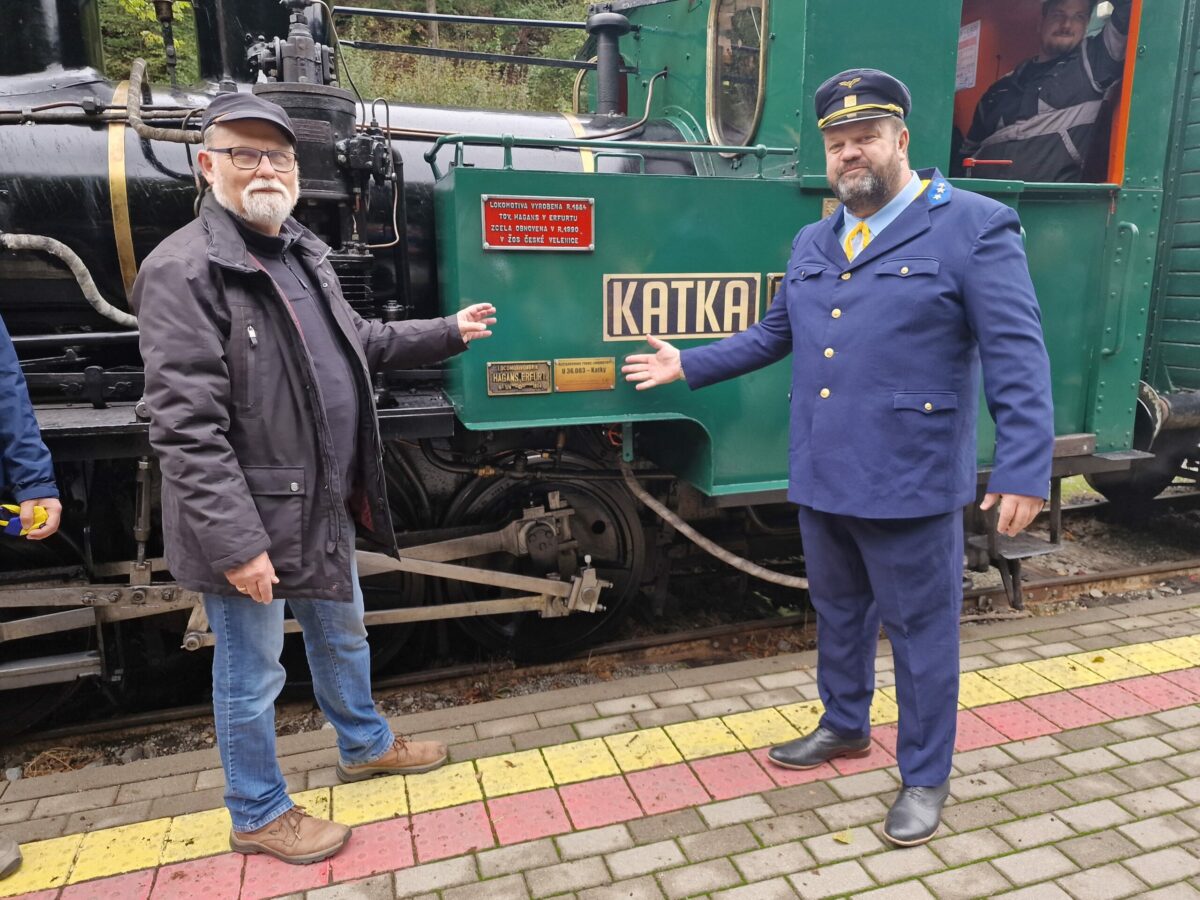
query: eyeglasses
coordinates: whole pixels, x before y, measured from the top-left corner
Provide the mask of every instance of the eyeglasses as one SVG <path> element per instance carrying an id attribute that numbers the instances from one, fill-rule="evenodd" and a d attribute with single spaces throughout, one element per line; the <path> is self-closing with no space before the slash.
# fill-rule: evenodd
<path id="1" fill-rule="evenodd" d="M 234 167 L 245 170 L 253 170 L 259 167 L 263 156 L 267 157 L 275 171 L 284 173 L 292 171 L 296 165 L 296 152 L 284 150 L 262 150 L 246 147 L 233 147 L 231 148 L 212 148 L 207 152 L 228 154 Z"/>

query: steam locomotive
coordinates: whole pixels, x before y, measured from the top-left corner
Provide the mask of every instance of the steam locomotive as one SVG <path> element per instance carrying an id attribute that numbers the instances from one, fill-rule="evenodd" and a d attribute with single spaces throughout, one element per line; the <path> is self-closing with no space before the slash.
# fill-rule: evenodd
<path id="1" fill-rule="evenodd" d="M 306 0 L 194 0 L 200 82 L 150 85 L 139 62 L 119 83 L 104 78 L 95 0 L 31 0 L 3 11 L 0 43 L 0 312 L 13 335 L 65 500 L 64 529 L 53 541 L 0 543 L 0 729 L 24 729 L 83 681 L 99 682 L 115 700 L 161 682 L 182 655 L 212 643 L 198 598 L 170 582 L 157 529 L 156 474 L 140 399 L 143 382 L 128 295 L 141 259 L 194 214 L 199 113 L 218 91 L 253 91 L 287 108 L 298 129 L 302 197 L 295 215 L 325 241 L 349 302 L 364 316 L 392 320 L 445 314 L 477 299 L 495 302 L 505 321 L 484 352 L 457 357 L 443 368 L 396 372 L 375 384 L 403 569 L 367 577 L 368 623 L 379 663 L 397 656 L 418 621 L 452 618 L 487 651 L 542 658 L 580 650 L 610 635 L 635 603 L 662 604 L 681 535 L 697 525 L 749 549 L 774 541 L 786 479 L 786 363 L 691 396 L 681 385 L 639 395 L 617 379 L 618 359 L 654 332 L 686 345 L 749 328 L 772 300 L 794 231 L 833 208 L 808 99 L 827 73 L 865 63 L 893 71 L 914 89 L 912 159 L 948 169 L 951 124 L 969 118 L 988 52 L 1017 62 L 1039 10 L 1038 0 L 868 2 L 849 42 L 838 39 L 846 11 L 831 0 L 620 0 L 594 4 L 587 21 L 547 23 L 337 6 Z M 1136 1 L 1126 74 L 1110 102 L 1113 123 L 1103 182 L 1043 185 L 994 178 L 965 184 L 1020 209 L 1054 371 L 1057 445 L 1050 542 L 1002 538 L 974 515 L 968 563 L 1001 567 L 1013 607 L 1020 607 L 1020 560 L 1055 547 L 1060 477 L 1084 473 L 1115 500 L 1137 503 L 1193 469 L 1200 426 L 1200 314 L 1193 221 L 1200 190 L 1198 87 L 1186 76 L 1199 62 L 1196 0 L 1160 0 L 1163 15 L 1143 20 Z M 346 73 L 341 50 L 506 57 L 336 38 L 356 17 L 569 28 L 581 36 L 576 58 L 550 61 L 579 73 L 578 108 L 569 114 L 438 108 L 360 96 Z M 977 85 L 963 86 L 959 36 L 975 33 Z M 169 68 L 174 66 L 172 2 L 156 0 Z M 991 461 L 992 425 L 981 413 L 980 478 Z"/>

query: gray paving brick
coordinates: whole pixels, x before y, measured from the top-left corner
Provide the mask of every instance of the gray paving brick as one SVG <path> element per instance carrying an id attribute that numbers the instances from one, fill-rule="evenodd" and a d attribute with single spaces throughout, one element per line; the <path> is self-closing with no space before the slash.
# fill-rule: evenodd
<path id="1" fill-rule="evenodd" d="M 1192 877 L 1200 874 L 1200 859 L 1181 847 L 1169 847 L 1124 860 L 1123 864 L 1144 882 L 1152 887 L 1158 887 Z"/>
<path id="2" fill-rule="evenodd" d="M 757 676 L 757 680 L 762 687 L 769 690 L 784 687 L 791 687 L 804 684 L 810 684 L 814 682 L 813 674 L 806 669 L 797 669 L 793 670 Z"/>
<path id="3" fill-rule="evenodd" d="M 1143 850 L 1154 850 L 1172 844 L 1180 843 L 1194 839 L 1200 834 L 1197 830 L 1175 815 L 1169 814 L 1123 825 L 1117 830 Z"/>
<path id="4" fill-rule="evenodd" d="M 580 722 L 575 724 L 575 729 L 581 738 L 586 739 L 601 737 L 636 730 L 641 726 L 630 716 L 624 715 Z"/>
<path id="5" fill-rule="evenodd" d="M 756 821 L 749 823 L 750 829 L 765 847 L 822 833 L 828 829 L 812 810 L 801 813 L 795 813 Z"/>
<path id="6" fill-rule="evenodd" d="M 1080 751 L 1108 745 L 1119 741 L 1120 737 L 1102 724 L 1060 733 L 1057 738 L 1072 751 Z"/>
<path id="7" fill-rule="evenodd" d="M 565 724 L 512 735 L 512 742 L 515 750 L 519 751 L 572 742 L 577 738 L 573 726 Z"/>
<path id="8" fill-rule="evenodd" d="M 223 787 L 202 791 L 196 791 L 183 795 L 162 797 L 151 801 L 150 818 L 162 818 L 219 808 L 223 805 Z M 294 788 L 289 784 L 289 791 L 302 789 L 302 785 Z"/>
<path id="9" fill-rule="evenodd" d="M 526 871 L 525 877 L 533 897 L 539 898 L 611 883 L 612 879 L 602 859 L 598 857 L 590 857 L 543 868 Z"/>
<path id="10" fill-rule="evenodd" d="M 1087 637 L 1081 638 L 1074 642 L 1085 651 L 1104 650 L 1108 650 L 1114 645 L 1118 645 L 1124 642 L 1118 634 L 1113 634 L 1100 637 Z"/>
<path id="11" fill-rule="evenodd" d="M 978 772 L 960 776 L 951 780 L 951 796 L 957 801 L 962 802 L 990 796 L 997 793 L 1013 790 L 1015 786 L 1001 774 L 994 772 Z"/>
<path id="12" fill-rule="evenodd" d="M 1016 634 L 1018 635 L 1002 636 L 991 639 L 991 643 L 1000 650 L 1011 650 L 1025 648 L 1035 646 L 1040 643 L 1039 639 L 1028 634 Z"/>
<path id="13" fill-rule="evenodd" d="M 480 874 L 485 878 L 493 878 L 553 864 L 560 860 L 552 840 L 547 838 L 476 853 Z"/>
<path id="14" fill-rule="evenodd" d="M 614 878 L 619 879 L 630 879 L 665 869 L 686 864 L 687 861 L 676 842 L 667 840 L 615 852 L 607 855 L 605 859 Z"/>
<path id="15" fill-rule="evenodd" d="M 1176 751 L 1170 745 L 1155 737 L 1144 737 L 1111 745 L 1108 749 L 1129 762 L 1134 763 L 1171 756 Z"/>
<path id="16" fill-rule="evenodd" d="M 1099 868 L 1089 869 L 1060 879 L 1056 882 L 1077 900 L 1114 900 L 1125 897 L 1138 896 L 1146 890 L 1146 886 L 1131 873 L 1118 864 L 1114 863 Z"/>
<path id="17" fill-rule="evenodd" d="M 936 872 L 944 868 L 944 862 L 926 846 L 918 846 L 897 851 L 881 853 L 866 857 L 860 861 L 878 883 L 887 884 Z"/>
<path id="18" fill-rule="evenodd" d="M 675 689 L 654 693 L 650 695 L 655 704 L 661 707 L 681 705 L 700 702 L 713 698 L 704 687 L 697 686 L 687 688 Z M 755 690 L 760 690 L 757 684 Z"/>
<path id="19" fill-rule="evenodd" d="M 38 801 L 33 799 L 11 803 L 0 804 L 0 825 L 5 825 L 23 821 L 30 817 Z"/>
<path id="20" fill-rule="evenodd" d="M 851 800 L 877 794 L 896 791 L 898 787 L 898 782 L 887 769 L 883 769 L 875 770 L 832 779 L 829 783 L 834 792 L 844 799 Z"/>
<path id="21" fill-rule="evenodd" d="M 1067 748 L 1055 737 L 1043 736 L 1004 745 L 1006 752 L 1021 762 L 1026 762 L 1048 758 L 1056 758 L 1067 752 Z"/>
<path id="22" fill-rule="evenodd" d="M 421 865 L 396 872 L 396 897 L 407 897 L 478 881 L 478 873 L 474 857 L 467 856 Z"/>
<path id="23" fill-rule="evenodd" d="M 796 900 L 797 895 L 786 878 L 775 878 L 769 880 L 717 892 L 711 895 L 712 900 Z"/>
<path id="24" fill-rule="evenodd" d="M 1001 770 L 1013 765 L 1014 760 L 999 747 L 986 747 L 954 755 L 954 767 L 964 774 Z"/>
<path id="25" fill-rule="evenodd" d="M 342 783 L 337 774 L 336 766 L 331 766 L 312 770 L 306 773 L 305 785 L 308 790 L 335 786 Z"/>
<path id="26" fill-rule="evenodd" d="M 1185 774 L 1194 776 L 1200 774 L 1200 751 L 1192 751 L 1167 758 L 1165 761 L 1172 766 Z"/>
<path id="27" fill-rule="evenodd" d="M 872 796 L 836 804 L 815 810 L 816 815 L 825 822 L 829 830 L 838 830 L 853 826 L 882 821 L 886 816 L 888 808 L 877 798 Z"/>
<path id="28" fill-rule="evenodd" d="M 443 891 L 442 900 L 528 900 L 530 895 L 523 877 L 519 873 L 474 884 L 470 884 Z"/>
<path id="29" fill-rule="evenodd" d="M 1108 724 L 1108 727 L 1123 738 L 1130 740 L 1154 736 L 1171 730 L 1171 728 L 1152 716 L 1144 716 L 1125 720 L 1118 720 Z"/>
<path id="30" fill-rule="evenodd" d="M 621 824 L 563 835 L 554 839 L 563 860 L 569 860 L 592 856 L 598 856 L 633 846 L 633 839 L 627 827 Z"/>
<path id="31" fill-rule="evenodd" d="M 924 900 L 935 897 L 920 881 L 909 881 L 865 892 L 855 893 L 855 900 Z"/>
<path id="32" fill-rule="evenodd" d="M 996 665 L 990 656 L 984 655 L 973 655 L 971 656 L 965 656 L 960 658 L 960 672 L 964 672 L 976 671 L 981 669 L 992 668 Z"/>
<path id="33" fill-rule="evenodd" d="M 392 900 L 395 896 L 393 888 L 393 877 L 390 872 L 369 878 L 337 884 L 327 887 L 309 891 L 305 895 L 305 900 Z M 518 895 L 524 900 L 528 893 Z"/>
<path id="34" fill-rule="evenodd" d="M 1060 656 L 1081 652 L 1083 650 L 1077 644 L 1067 641 L 1061 641 L 1030 648 L 1040 657 L 1046 658 Z"/>
<path id="35" fill-rule="evenodd" d="M 1114 775 L 1133 789 L 1137 790 L 1179 782 L 1181 773 L 1163 760 L 1150 760 L 1112 771 Z"/>
<path id="36" fill-rule="evenodd" d="M 151 800 L 107 807 L 70 814 L 62 831 L 65 835 L 142 822 L 150 818 Z"/>
<path id="37" fill-rule="evenodd" d="M 1065 794 L 1052 785 L 1043 785 L 1006 794 L 1000 798 L 1001 802 L 1019 816 L 1027 817 L 1064 808 L 1072 805 L 1073 801 Z"/>
<path id="38" fill-rule="evenodd" d="M 1200 750 L 1200 726 L 1193 726 L 1174 732 L 1164 733 L 1161 739 L 1179 751 L 1185 751 Z"/>
<path id="39" fill-rule="evenodd" d="M 1010 885 L 999 872 L 986 862 L 979 862 L 969 866 L 929 876 L 923 879 L 925 883 L 940 900 L 965 900 L 989 896 L 1007 889 Z"/>
<path id="40" fill-rule="evenodd" d="M 1127 809 L 1140 819 L 1178 810 L 1189 806 L 1190 802 L 1166 787 L 1158 787 L 1131 793 L 1116 797 L 1115 801 Z"/>
<path id="41" fill-rule="evenodd" d="M 707 862 L 695 864 L 663 873 L 659 877 L 659 883 L 666 896 L 672 900 L 678 898 L 691 897 L 701 893 L 733 886 L 740 883 L 741 879 L 728 859 L 715 859 Z"/>
<path id="42" fill-rule="evenodd" d="M 967 831 L 1011 820 L 1015 815 L 993 797 L 956 804 L 945 808 L 942 815 L 942 820 L 956 831 Z"/>
<path id="43" fill-rule="evenodd" d="M 1139 848 L 1123 835 L 1115 830 L 1106 830 L 1059 842 L 1056 847 L 1083 869 L 1092 868 L 1135 855 L 1139 852 Z"/>
<path id="44" fill-rule="evenodd" d="M 3 830 L 20 843 L 43 840 L 63 835 L 69 816 L 61 815 L 48 818 L 29 820 L 13 825 L 5 826 Z"/>
<path id="45" fill-rule="evenodd" d="M 1193 900 L 1200 897 L 1200 890 L 1184 881 L 1142 894 L 1139 900 Z"/>
<path id="46" fill-rule="evenodd" d="M 568 896 L 577 896 L 579 900 L 663 900 L 664 896 L 655 879 L 651 876 L 645 876 L 640 878 L 624 881 L 616 882 L 610 885 L 590 888 L 582 891 L 577 895 L 565 895 Z"/>
<path id="47" fill-rule="evenodd" d="M 724 825 L 771 817 L 776 813 L 761 796 L 753 795 L 736 799 L 716 802 L 698 807 L 697 811 L 710 827 L 719 827 Z"/>
<path id="48" fill-rule="evenodd" d="M 626 825 L 633 837 L 635 844 L 647 844 L 684 835 L 694 834 L 706 830 L 706 825 L 694 809 L 688 808 L 673 812 L 629 821 Z"/>
<path id="49" fill-rule="evenodd" d="M 803 697 L 796 689 L 784 687 L 773 690 L 754 693 L 745 695 L 744 699 L 754 709 L 762 709 L 770 707 L 781 706 L 802 701 Z"/>
<path id="50" fill-rule="evenodd" d="M 690 861 L 701 862 L 758 848 L 758 843 L 753 834 L 746 825 L 739 824 L 679 838 L 679 843 Z"/>
<path id="51" fill-rule="evenodd" d="M 995 830 L 1011 845 L 1017 849 L 1024 849 L 1044 844 L 1063 840 L 1074 835 L 1073 830 L 1055 815 L 1047 813 L 1029 818 L 996 826 Z"/>
<path id="52" fill-rule="evenodd" d="M 744 678 L 706 685 L 706 689 L 712 699 L 717 699 L 759 692 L 762 688 L 761 683 L 753 678 Z"/>
<path id="53" fill-rule="evenodd" d="M 223 788 L 225 783 L 223 770 L 218 768 L 204 770 L 198 773 L 196 781 L 192 788 L 195 790 L 205 790 L 215 788 Z"/>
<path id="54" fill-rule="evenodd" d="M 1098 637 L 1104 635 L 1115 633 L 1121 631 L 1117 626 L 1109 622 L 1097 622 L 1076 626 L 1073 630 L 1085 637 Z"/>
<path id="55" fill-rule="evenodd" d="M 1057 787 L 1077 802 L 1083 802 L 1107 798 L 1128 792 L 1128 786 L 1107 772 L 1081 776 L 1056 783 Z"/>
<path id="56" fill-rule="evenodd" d="M 949 866 L 956 867 L 1010 852 L 1011 848 L 1000 836 L 990 829 L 982 829 L 933 840 L 927 846 Z"/>
<path id="57" fill-rule="evenodd" d="M 773 791 L 766 794 L 767 802 L 776 813 L 785 814 L 805 811 L 836 803 L 839 798 L 825 782 L 814 782 Z"/>
<path id="58" fill-rule="evenodd" d="M 1057 878 L 1076 871 L 1076 865 L 1059 851 L 1052 847 L 1040 847 L 1035 849 L 1029 850 L 992 860 L 991 864 L 1015 885 L 1024 886 Z"/>
<path id="59" fill-rule="evenodd" d="M 502 735 L 448 746 L 450 762 L 461 762 L 491 756 L 514 752 L 516 748 L 511 735 Z"/>
<path id="60" fill-rule="evenodd" d="M 1031 661 L 1042 658 L 1031 649 L 1002 650 L 988 655 L 995 665 L 1007 665 Z"/>
<path id="61" fill-rule="evenodd" d="M 789 875 L 788 879 L 801 897 L 805 900 L 818 900 L 822 898 L 854 893 L 875 885 L 872 879 L 859 863 L 854 860 L 806 871 L 798 874 Z"/>
<path id="62" fill-rule="evenodd" d="M 815 860 L 821 865 L 862 856 L 880 849 L 885 846 L 870 828 L 860 827 L 805 839 L 803 844 Z"/>
<path id="63" fill-rule="evenodd" d="M 813 859 L 797 841 L 730 856 L 731 860 L 747 882 L 764 881 L 768 879 L 793 873 L 806 869 L 814 865 Z"/>
<path id="64" fill-rule="evenodd" d="M 1125 824 L 1134 818 L 1130 813 L 1110 800 L 1105 799 L 1065 809 L 1059 810 L 1056 815 L 1076 831 L 1082 833 L 1102 830 Z"/>
<path id="65" fill-rule="evenodd" d="M 590 704 L 580 704 L 572 706 L 547 710 L 536 713 L 535 717 L 541 727 L 553 727 L 561 725 L 571 725 L 578 722 L 590 720 L 598 717 L 595 707 Z"/>
<path id="66" fill-rule="evenodd" d="M 195 788 L 197 780 L 197 773 L 181 773 L 183 774 L 122 785 L 117 792 L 115 803 L 121 804 L 153 799 L 163 796 L 189 792 Z"/>
<path id="67" fill-rule="evenodd" d="M 1162 711 L 1152 716 L 1174 730 L 1181 730 L 1189 727 L 1200 726 L 1200 706 L 1194 704 L 1174 709 Z"/>
<path id="68" fill-rule="evenodd" d="M 751 711 L 750 705 L 740 696 L 732 696 L 709 700 L 689 705 L 693 713 L 699 718 L 715 717 L 742 712 Z"/>
<path id="69" fill-rule="evenodd" d="M 1114 768 L 1123 765 L 1123 760 L 1104 747 L 1095 747 L 1091 749 L 1070 753 L 1057 758 L 1059 763 L 1076 775 L 1091 773 Z"/>
<path id="70" fill-rule="evenodd" d="M 999 773 L 1017 787 L 1028 787 L 1058 781 L 1072 777 L 1073 773 L 1062 766 L 1054 759 L 1048 758 L 1023 763 L 1001 769 Z"/>
<path id="71" fill-rule="evenodd" d="M 689 706 L 672 706 L 633 713 L 633 718 L 640 728 L 661 727 L 667 725 L 694 720 L 698 718 Z"/>
<path id="72" fill-rule="evenodd" d="M 119 789 L 115 785 L 42 798 L 38 800 L 31 816 L 34 819 L 45 818 L 111 806 L 115 801 Z M 21 782 L 15 782 L 18 787 Z"/>
<path id="73" fill-rule="evenodd" d="M 1005 900 L 1072 900 L 1069 894 L 1056 884 L 1050 883 L 1044 883 L 997 895 Z"/>
<path id="74" fill-rule="evenodd" d="M 480 739 L 485 739 L 503 736 L 509 736 L 518 732 L 538 730 L 541 726 L 533 714 L 525 714 L 475 723 L 475 728 Z"/>
<path id="75" fill-rule="evenodd" d="M 636 695 L 629 697 L 620 697 L 595 703 L 595 707 L 600 716 L 614 716 L 652 709 L 658 705 L 647 695 Z"/>

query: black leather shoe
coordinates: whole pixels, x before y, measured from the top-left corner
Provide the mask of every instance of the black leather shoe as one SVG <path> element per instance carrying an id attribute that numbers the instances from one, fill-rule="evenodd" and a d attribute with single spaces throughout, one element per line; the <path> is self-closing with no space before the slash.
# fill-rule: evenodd
<path id="1" fill-rule="evenodd" d="M 949 793 L 949 780 L 936 787 L 905 786 L 901 788 L 886 818 L 884 829 L 884 836 L 894 844 L 905 847 L 919 845 L 928 842 L 939 826 L 942 808 Z"/>
<path id="2" fill-rule="evenodd" d="M 812 769 L 836 757 L 858 757 L 867 755 L 870 751 L 870 737 L 846 739 L 823 727 L 819 727 L 814 731 L 803 737 L 772 748 L 768 754 L 768 759 L 776 765 L 786 768 L 800 770 Z"/>

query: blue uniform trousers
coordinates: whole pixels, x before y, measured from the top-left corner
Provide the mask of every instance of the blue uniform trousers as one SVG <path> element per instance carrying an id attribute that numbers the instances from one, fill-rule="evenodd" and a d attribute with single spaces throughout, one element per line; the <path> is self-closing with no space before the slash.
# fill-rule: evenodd
<path id="1" fill-rule="evenodd" d="M 959 619 L 962 601 L 963 542 L 962 511 L 911 519 L 870 519 L 824 513 L 800 505 L 799 519 L 812 601 L 818 617 L 818 687 L 825 710 L 821 725 L 846 738 L 861 737 L 870 732 L 869 713 L 874 687 L 874 664 L 881 620 L 893 649 L 899 717 L 897 757 L 905 786 L 937 786 L 949 777 L 956 730 L 959 665 Z"/>

